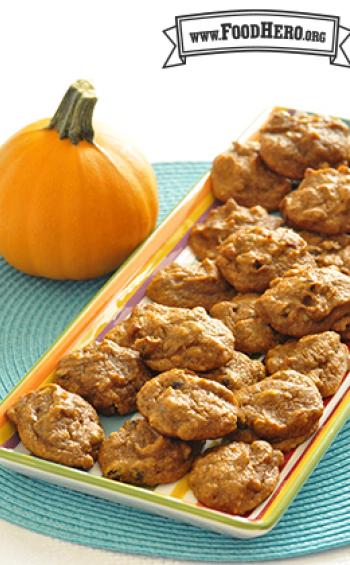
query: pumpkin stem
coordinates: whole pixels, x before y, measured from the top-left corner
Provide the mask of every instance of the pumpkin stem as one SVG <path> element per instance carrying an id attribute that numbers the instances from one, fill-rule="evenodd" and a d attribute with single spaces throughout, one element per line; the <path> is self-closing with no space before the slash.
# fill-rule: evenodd
<path id="1" fill-rule="evenodd" d="M 69 138 L 73 144 L 77 144 L 82 140 L 93 142 L 94 132 L 92 125 L 92 117 L 94 108 L 97 101 L 94 88 L 92 84 L 85 80 L 78 80 L 69 87 L 62 100 L 48 127 L 50 129 L 54 129 L 58 131 L 60 139 Z"/>

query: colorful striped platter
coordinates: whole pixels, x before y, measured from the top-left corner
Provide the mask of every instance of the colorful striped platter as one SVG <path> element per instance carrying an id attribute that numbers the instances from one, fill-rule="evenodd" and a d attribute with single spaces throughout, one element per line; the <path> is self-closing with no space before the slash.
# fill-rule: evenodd
<path id="1" fill-rule="evenodd" d="M 117 272 L 94 298 L 51 348 L 36 364 L 5 399 L 0 407 L 0 463 L 13 470 L 69 488 L 187 522 L 191 524 L 237 537 L 248 538 L 263 535 L 275 526 L 344 423 L 350 412 L 350 374 L 346 377 L 335 395 L 327 400 L 319 429 L 310 439 L 286 455 L 279 483 L 270 497 L 251 513 L 243 517 L 224 513 L 205 508 L 197 502 L 189 488 L 186 476 L 175 484 L 159 486 L 153 489 L 137 487 L 103 478 L 97 464 L 88 472 L 70 468 L 34 457 L 22 445 L 13 427 L 6 419 L 6 411 L 24 394 L 48 383 L 59 360 L 66 353 L 95 339 L 99 340 L 117 323 L 127 317 L 133 307 L 141 301 L 145 301 L 144 294 L 148 282 L 159 269 L 175 260 L 183 264 L 189 264 L 195 260 L 187 245 L 187 239 L 192 226 L 203 219 L 212 207 L 216 206 L 210 190 L 209 173 L 193 189 L 163 223 Z M 101 419 L 107 434 L 119 428 L 126 418 L 113 416 Z M 240 139 L 244 140 L 254 138 L 258 129 L 267 118 L 266 112 Z"/>

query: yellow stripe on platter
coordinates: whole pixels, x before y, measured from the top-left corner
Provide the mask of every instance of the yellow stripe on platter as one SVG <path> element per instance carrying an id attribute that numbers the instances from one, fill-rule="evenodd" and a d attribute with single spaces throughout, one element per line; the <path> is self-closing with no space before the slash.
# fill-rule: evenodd
<path id="1" fill-rule="evenodd" d="M 0 429 L 0 445 L 2 445 L 7 441 L 14 435 L 16 431 L 14 425 L 7 421 L 6 421 Z"/>
<path id="2" fill-rule="evenodd" d="M 189 488 L 188 481 L 188 477 L 186 474 L 186 476 L 179 480 L 176 484 L 170 495 L 172 497 L 180 499 L 183 499 L 184 497 L 190 489 Z"/>

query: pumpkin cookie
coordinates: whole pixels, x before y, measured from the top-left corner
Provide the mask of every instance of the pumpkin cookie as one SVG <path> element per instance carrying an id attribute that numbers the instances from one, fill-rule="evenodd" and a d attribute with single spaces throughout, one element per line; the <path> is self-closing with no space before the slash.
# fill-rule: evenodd
<path id="1" fill-rule="evenodd" d="M 234 338 L 231 332 L 221 321 L 212 319 L 202 307 L 192 309 L 168 307 L 156 304 L 147 304 L 135 307 L 130 318 L 118 325 L 109 333 L 107 337 L 125 347 L 131 347 L 139 351 L 146 364 L 152 369 L 160 372 L 174 368 L 190 369 L 196 371 L 207 371 L 218 368 L 224 365 L 233 357 L 234 345 Z"/>
<path id="2" fill-rule="evenodd" d="M 55 374 L 55 381 L 65 389 L 80 395 L 88 401 L 98 411 L 107 416 L 115 413 L 126 414 L 136 410 L 136 393 L 151 376 L 140 358 L 140 354 L 132 349 L 123 347 L 107 339 L 99 343 L 94 342 L 79 350 L 74 351 L 61 359 Z"/>
<path id="3" fill-rule="evenodd" d="M 336 321 L 346 315 L 350 314 L 350 277 L 342 273 L 334 267 L 292 270 L 283 277 L 275 279 L 270 285 L 270 287 L 256 302 L 257 311 L 266 322 L 271 324 L 275 330 L 290 336 L 301 337 L 308 334 L 321 332 L 331 329 Z"/>
<path id="4" fill-rule="evenodd" d="M 331 330 L 320 334 L 308 335 L 297 341 L 290 341 L 282 345 L 279 345 L 268 351 L 265 361 L 267 371 L 271 374 L 284 369 L 291 369 L 304 374 L 311 378 L 318 388 L 322 396 L 326 397 L 335 393 L 339 386 L 349 367 L 349 352 L 347 346 L 341 343 L 339 335 Z"/>
<path id="5" fill-rule="evenodd" d="M 338 320 L 332 325 L 331 329 L 339 333 L 344 341 L 350 341 L 350 314 L 349 314 L 342 317 Z"/>
<path id="6" fill-rule="evenodd" d="M 239 413 L 240 423 L 250 429 L 260 438 L 268 441 L 279 442 L 289 439 L 303 437 L 304 439 L 313 432 L 323 412 L 323 404 L 321 395 L 311 378 L 292 370 L 281 370 L 253 385 L 241 389 L 235 392 L 235 397 L 238 402 L 240 409 Z"/>
<path id="7" fill-rule="evenodd" d="M 153 279 L 147 288 L 146 295 L 155 302 L 169 306 L 192 308 L 200 306 L 208 310 L 217 302 L 224 300 L 228 300 L 236 293 L 223 277 L 213 261 L 209 259 L 206 259 L 200 263 L 184 267 L 178 264 L 174 263 L 161 270 Z"/>
<path id="8" fill-rule="evenodd" d="M 284 199 L 281 205 L 282 214 L 288 223 L 296 227 L 331 235 L 341 234 L 350 231 L 350 168 L 342 166 L 337 169 L 327 168 L 318 170 L 308 169 L 299 187 Z"/>
<path id="9" fill-rule="evenodd" d="M 283 464 L 284 459 L 282 453 L 273 449 L 266 441 L 256 441 L 249 445 L 241 442 L 233 442 L 227 445 L 216 447 L 206 452 L 196 460 L 189 476 L 189 485 L 197 499 L 204 505 L 219 511 L 242 515 L 254 509 L 272 493 L 279 479 L 279 469 Z"/>
<path id="10" fill-rule="evenodd" d="M 166 436 L 177 437 L 183 440 L 194 440 L 213 439 L 225 436 L 236 428 L 237 416 L 237 408 L 233 393 L 225 387 L 217 383 L 178 369 L 173 369 L 154 378 L 144 385 L 137 396 L 137 406 L 142 415 L 146 417 L 152 427 Z"/>
<path id="11" fill-rule="evenodd" d="M 284 228 L 272 229 L 260 226 L 244 227 L 227 238 L 220 247 L 216 263 L 225 279 L 240 292 L 263 292 L 268 286 L 270 281 L 294 267 L 315 266 L 315 261 L 308 252 L 306 242 L 292 230 Z"/>
<path id="12" fill-rule="evenodd" d="M 178 480 L 188 472 L 192 464 L 194 457 L 199 453 L 202 443 L 198 442 L 187 443 L 178 439 L 164 437 L 155 430 L 143 419 L 128 420 L 118 431 L 112 433 L 103 443 L 99 453 L 98 459 L 103 475 L 108 478 L 119 481 L 139 485 L 154 486 L 160 484 L 170 483 Z"/>
<path id="13" fill-rule="evenodd" d="M 215 197 L 224 202 L 233 197 L 241 205 L 250 207 L 260 205 L 269 210 L 274 210 L 278 209 L 282 199 L 292 188 L 291 181 L 277 174 L 269 169 L 259 155 L 260 144 L 256 142 L 248 142 L 244 144 L 234 142 L 231 150 L 217 156 L 214 161 L 211 173 L 212 183 L 212 189 Z"/>
<path id="14" fill-rule="evenodd" d="M 22 442 L 26 448 L 38 457 L 68 466 L 88 469 L 92 467 L 97 457 L 98 451 L 104 438 L 104 433 L 95 410 L 91 405 L 78 395 L 67 391 L 54 383 L 22 397 L 7 413 L 9 420 L 15 424 Z"/>
<path id="15" fill-rule="evenodd" d="M 269 444 L 274 448 L 286 453 L 295 448 L 311 437 L 317 431 L 319 427 L 319 422 L 317 422 L 307 433 L 302 435 L 291 438 L 280 440 L 268 440 Z M 232 441 L 248 443 L 252 443 L 260 439 L 258 435 L 251 429 L 246 427 L 240 427 L 226 438 L 225 441 Z"/>
<path id="16" fill-rule="evenodd" d="M 345 123 L 338 119 L 325 116 L 311 115 L 300 112 L 291 113 L 284 110 L 274 110 L 264 127 L 260 131 L 260 156 L 271 169 L 281 175 L 294 179 L 302 178 L 307 167 L 320 168 L 326 166 L 337 166 L 347 162 L 349 155 L 349 129 Z"/>
<path id="17" fill-rule="evenodd" d="M 210 258 L 215 258 L 218 252 L 218 248 L 223 241 L 230 235 L 235 232 L 243 226 L 260 225 L 272 228 L 273 229 L 278 227 L 284 222 L 281 218 L 268 214 L 266 210 L 260 206 L 256 206 L 249 208 L 243 206 L 239 206 L 233 198 L 230 198 L 225 204 L 211 210 L 204 222 L 196 224 L 193 228 L 188 241 L 189 245 L 195 254 L 199 259 Z"/>
<path id="18" fill-rule="evenodd" d="M 207 379 L 213 380 L 228 388 L 233 391 L 255 383 L 261 380 L 266 376 L 264 364 L 258 360 L 253 360 L 242 352 L 235 351 L 233 357 L 229 363 L 225 366 L 210 372 L 204 373 L 200 375 Z"/>
<path id="19" fill-rule="evenodd" d="M 346 275 L 350 275 L 350 234 L 344 234 L 331 236 L 329 235 L 316 233 L 304 230 L 298 230 L 299 235 L 307 242 L 307 250 L 314 258 L 318 267 L 322 267 L 335 266 Z"/>
<path id="20" fill-rule="evenodd" d="M 263 320 L 256 310 L 256 302 L 260 295 L 253 293 L 239 294 L 230 301 L 224 301 L 213 306 L 210 311 L 210 315 L 221 320 L 231 331 L 235 338 L 235 350 L 246 353 L 262 353 L 273 347 L 282 340 L 282 336 L 276 332 L 270 325 Z"/>

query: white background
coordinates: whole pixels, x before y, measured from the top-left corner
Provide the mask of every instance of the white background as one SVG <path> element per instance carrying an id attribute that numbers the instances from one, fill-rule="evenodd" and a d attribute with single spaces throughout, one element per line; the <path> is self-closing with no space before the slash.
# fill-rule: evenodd
<path id="1" fill-rule="evenodd" d="M 168 0 L 164 2 L 123 0 L 24 0 L 0 1 L 1 104 L 0 109 L 0 142 L 28 122 L 53 114 L 67 86 L 78 78 L 88 78 L 95 84 L 99 98 L 96 108 L 96 118 L 120 129 L 134 139 L 151 160 L 210 160 L 249 124 L 263 110 L 274 105 L 282 105 L 350 117 L 350 69 L 330 65 L 327 57 L 271 53 L 224 54 L 189 58 L 187 64 L 181 67 L 161 69 L 172 46 L 160 30 L 174 25 L 174 17 L 181 14 L 230 9 L 267 8 L 318 12 L 340 16 L 345 26 L 350 26 L 350 6 L 348 0 L 292 0 L 282 2 L 278 0 Z"/>
<path id="2" fill-rule="evenodd" d="M 172 47 L 160 30 L 172 26 L 176 15 L 208 11 L 251 8 L 309 11 L 340 16 L 344 26 L 350 27 L 350 5 L 346 0 L 290 0 L 286 2 L 275 0 L 197 0 L 175 0 L 164 2 L 133 0 L 50 0 L 9 0 L 0 2 L 0 59 L 1 79 L 0 102 L 0 142 L 27 123 L 52 114 L 68 85 L 78 78 L 88 78 L 95 84 L 99 98 L 95 118 L 128 134 L 152 161 L 197 160 L 210 160 L 254 120 L 257 115 L 273 105 L 281 105 L 346 117 L 350 117 L 350 69 L 332 66 L 327 58 L 288 54 L 241 53 L 189 58 L 186 66 L 169 69 L 161 69 Z M 30 533 L 8 524 L 1 524 L 1 546 L 2 562 L 7 565 L 73 563 L 95 563 L 149 564 L 152 560 L 139 557 L 123 557 L 59 542 Z M 344 549 L 295 561 L 304 565 L 318 563 L 350 564 L 349 551 Z"/>

